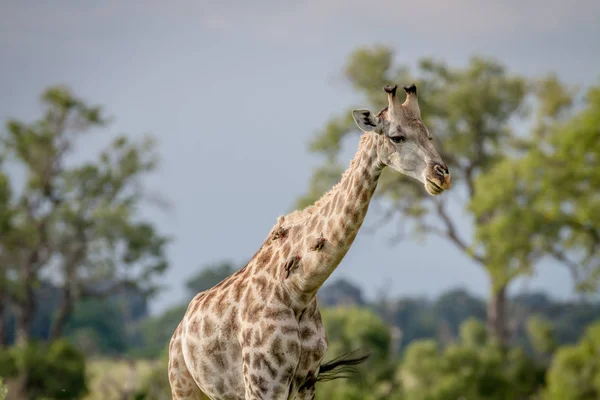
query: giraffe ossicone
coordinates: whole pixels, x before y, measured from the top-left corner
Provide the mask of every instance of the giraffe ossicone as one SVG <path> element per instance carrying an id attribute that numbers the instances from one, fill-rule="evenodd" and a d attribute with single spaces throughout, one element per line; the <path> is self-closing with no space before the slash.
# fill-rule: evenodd
<path id="1" fill-rule="evenodd" d="M 382 170 L 387 167 L 420 181 L 428 193 L 435 196 L 451 187 L 450 172 L 432 143 L 432 136 L 421 119 L 415 84 L 404 87 L 407 99 L 401 104 L 396 95 L 397 85 L 385 86 L 389 105 L 377 114 L 365 109 L 353 111 L 353 118 L 363 133 L 355 156 L 337 184 L 312 205 L 280 217 L 248 264 L 212 288 L 196 295 L 191 301 L 170 342 L 168 371 L 173 400 L 206 399 L 217 400 L 284 399 L 313 400 L 315 395 L 315 386 L 321 371 L 330 377 L 336 368 L 361 362 L 364 358 L 348 359 L 322 363 L 327 347 L 327 338 L 315 294 L 340 263 L 351 246 L 363 222 Z"/>

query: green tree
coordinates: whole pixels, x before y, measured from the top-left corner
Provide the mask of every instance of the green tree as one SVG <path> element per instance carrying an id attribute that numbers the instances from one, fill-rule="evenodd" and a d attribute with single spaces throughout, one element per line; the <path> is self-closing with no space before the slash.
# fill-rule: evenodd
<path id="1" fill-rule="evenodd" d="M 516 325 L 517 333 L 523 336 L 527 334 L 527 322 L 529 317 L 536 316 L 545 320 L 544 325 L 551 324 L 544 329 L 552 329 L 552 334 L 558 344 L 574 344 L 580 339 L 587 326 L 598 319 L 598 308 L 600 304 L 596 301 L 554 301 L 546 295 L 542 293 L 530 293 L 517 296 L 511 299 L 512 311 Z M 523 337 L 520 338 L 520 343 L 526 345 L 527 343 L 531 344 L 531 334 L 529 338 Z"/>
<path id="2" fill-rule="evenodd" d="M 450 400 L 464 398 L 472 400 L 495 399 L 528 399 L 537 392 L 543 383 L 544 369 L 539 367 L 520 350 L 515 348 L 507 351 L 495 341 L 488 341 L 485 327 L 478 321 L 471 319 L 463 324 L 460 329 L 461 335 L 460 340 L 443 349 L 435 340 L 414 341 L 408 348 L 398 373 L 398 377 L 403 389 L 404 399 L 435 400 Z"/>
<path id="3" fill-rule="evenodd" d="M 91 132 L 106 127 L 108 121 L 100 107 L 87 104 L 64 87 L 51 87 L 42 94 L 43 117 L 31 123 L 9 120 L 0 139 L 0 153 L 3 159 L 0 174 L 0 230 L 0 264 L 5 267 L 0 272 L 0 283 L 4 299 L 17 310 L 17 341 L 22 344 L 28 341 L 36 308 L 35 289 L 45 273 L 59 278 L 62 298 L 54 319 L 50 334 L 52 339 L 59 338 L 78 298 L 101 297 L 131 286 L 151 294 L 157 288 L 154 277 L 164 272 L 167 264 L 163 251 L 169 240 L 158 233 L 152 224 L 140 218 L 138 210 L 146 198 L 141 179 L 156 168 L 157 162 L 153 140 L 148 136 L 138 143 L 120 135 L 93 160 L 78 162 L 73 156 L 80 139 Z"/>
<path id="4" fill-rule="evenodd" d="M 390 330 L 378 316 L 366 308 L 353 306 L 351 307 L 343 307 L 327 308 L 322 311 L 324 324 L 327 330 L 329 345 L 325 359 L 337 358 L 341 355 L 355 352 L 370 353 L 369 359 L 358 367 L 351 380 L 338 380 L 330 382 L 319 383 L 317 390 L 317 399 L 366 399 L 371 400 L 388 399 L 393 389 L 391 380 L 393 376 L 394 367 L 392 358 Z"/>
<path id="5" fill-rule="evenodd" d="M 474 317 L 470 317 L 463 322 L 459 327 L 460 333 L 460 339 L 464 345 L 475 348 L 480 347 L 485 345 L 488 339 L 487 333 L 485 329 L 481 324 L 479 320 L 475 319 Z"/>
<path id="6" fill-rule="evenodd" d="M 399 328 L 401 333 L 399 339 L 398 347 L 403 347 L 414 340 L 419 339 L 436 337 L 440 323 L 436 315 L 429 302 L 423 299 L 407 298 L 402 298 L 379 307 L 381 313 L 386 316 L 386 321 L 394 326 Z"/>
<path id="7" fill-rule="evenodd" d="M 76 304 L 75 309 L 65 327 L 65 333 L 72 342 L 77 343 L 79 348 L 85 351 L 87 355 L 104 354 L 121 354 L 127 349 L 127 327 L 121 311 L 112 301 L 106 301 L 102 299 L 84 299 Z"/>
<path id="8" fill-rule="evenodd" d="M 9 206 L 10 204 L 11 194 L 8 176 L 3 172 L 3 161 L 4 155 L 0 153 L 0 238 L 5 237 L 9 234 L 11 226 L 11 221 L 13 217 L 13 211 Z M 0 349 L 5 342 L 7 335 L 7 306 L 9 299 L 5 290 L 0 290 Z M 8 287 L 7 276 L 8 269 L 7 266 L 0 267 L 0 289 L 4 289 Z M 0 239 L 0 263 L 3 263 L 5 260 L 2 254 L 9 250 L 9 244 Z"/>
<path id="9" fill-rule="evenodd" d="M 534 135 L 523 140 L 520 145 L 522 150 L 503 160 L 476 182 L 477 194 L 471 208 L 475 215 L 486 215 L 487 223 L 477 227 L 477 238 L 493 255 L 496 265 L 517 262 L 530 265 L 551 257 L 567 267 L 571 273 L 576 287 L 584 292 L 597 292 L 600 281 L 600 224 L 597 213 L 600 208 L 600 177 L 597 172 L 600 167 L 600 85 L 589 88 L 580 107 L 572 107 L 573 93 L 555 78 L 551 77 L 540 82 L 538 101 L 541 105 Z"/>
<path id="10" fill-rule="evenodd" d="M 168 347 L 163 347 L 163 348 L 157 361 L 150 372 L 141 382 L 140 386 L 134 395 L 134 400 L 172 400 L 170 384 L 168 378 Z"/>
<path id="11" fill-rule="evenodd" d="M 8 391 L 7 387 L 6 386 L 3 381 L 3 379 L 4 378 L 0 377 L 0 400 L 4 400 L 6 398 Z"/>
<path id="12" fill-rule="evenodd" d="M 85 360 L 82 354 L 70 344 L 64 340 L 58 340 L 50 344 L 31 341 L 24 345 L 0 352 L 0 375 L 12 377 L 19 376 L 23 379 L 15 381 L 14 390 L 32 400 L 43 399 L 75 399 L 82 398 L 87 392 L 86 371 Z M 7 362 L 7 354 L 13 361 Z"/>
<path id="13" fill-rule="evenodd" d="M 600 398 L 600 322 L 596 322 L 588 327 L 582 339 L 575 345 L 561 347 L 557 350 L 547 375 L 547 388 L 544 398 L 551 400 L 583 400 Z"/>
<path id="14" fill-rule="evenodd" d="M 534 350 L 540 354 L 545 355 L 550 355 L 557 349 L 557 344 L 552 325 L 548 320 L 540 316 L 535 315 L 528 318 L 526 328 L 529 339 Z"/>
<path id="15" fill-rule="evenodd" d="M 456 336 L 459 332 L 459 329 L 463 322 L 469 318 L 475 318 L 484 320 L 486 314 L 485 303 L 479 299 L 472 296 L 463 289 L 455 289 L 444 293 L 439 296 L 435 302 L 434 309 L 438 318 L 449 326 L 451 333 Z"/>
<path id="16" fill-rule="evenodd" d="M 440 197 L 429 196 L 417 182 L 397 173 L 382 173 L 376 198 L 381 201 L 385 221 L 395 221 L 395 217 L 402 219 L 405 226 L 412 227 L 411 237 L 435 235 L 447 240 L 487 272 L 490 278 L 491 290 L 487 313 L 488 327 L 500 341 L 507 342 L 505 314 L 506 290 L 509 283 L 514 277 L 526 271 L 519 265 L 506 264 L 501 266 L 493 263 L 489 252 L 461 229 L 455 213 L 448 210 L 452 196 L 466 210 L 479 189 L 475 184 L 476 178 L 485 173 L 503 159 L 510 142 L 516 135 L 510 123 L 523 119 L 528 86 L 525 78 L 510 74 L 503 65 L 496 61 L 474 56 L 465 68 L 453 68 L 442 62 L 427 58 L 419 61 L 417 75 L 411 75 L 407 66 L 395 66 L 393 62 L 394 54 L 390 48 L 376 47 L 360 49 L 352 53 L 345 68 L 345 75 L 353 89 L 364 96 L 359 108 L 381 109 L 386 105 L 380 89 L 387 84 L 415 81 L 421 94 L 419 101 L 424 121 L 429 126 L 444 159 L 449 166 L 456 187 Z M 342 168 L 338 158 L 345 138 L 358 132 L 351 118 L 351 111 L 347 110 L 327 123 L 310 144 L 310 151 L 324 155 L 326 163 L 315 171 L 307 194 L 297 201 L 299 206 L 312 202 L 336 181 Z M 484 224 L 487 216 L 471 214 L 471 222 L 475 225 Z"/>

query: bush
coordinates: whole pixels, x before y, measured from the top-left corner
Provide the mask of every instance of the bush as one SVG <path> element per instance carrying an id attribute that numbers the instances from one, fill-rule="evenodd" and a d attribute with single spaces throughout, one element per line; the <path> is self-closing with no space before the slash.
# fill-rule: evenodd
<path id="1" fill-rule="evenodd" d="M 87 386 L 85 376 L 85 361 L 83 355 L 65 340 L 58 340 L 49 345 L 33 342 L 24 347 L 15 347 L 9 350 L 13 355 L 16 362 L 16 372 L 27 376 L 24 389 L 29 399 L 80 399 L 87 393 Z"/>
<path id="2" fill-rule="evenodd" d="M 398 374 L 398 379 L 404 391 L 404 400 L 450 400 L 463 398 L 473 400 L 482 400 L 527 399 L 537 394 L 544 381 L 544 368 L 526 356 L 522 350 L 517 348 L 504 349 L 493 341 L 486 338 L 485 329 L 480 323 L 474 320 L 467 320 L 460 328 L 460 340 L 444 348 L 434 340 L 414 341 L 407 349 Z"/>
<path id="3" fill-rule="evenodd" d="M 545 398 L 549 400 L 583 400 L 600 398 L 600 322 L 596 322 L 587 328 L 583 337 L 577 345 L 560 347 L 556 352 L 547 375 L 547 389 Z"/>
<path id="4" fill-rule="evenodd" d="M 324 324 L 327 331 L 329 342 L 328 350 L 325 356 L 324 362 L 355 351 L 354 355 L 359 356 L 367 352 L 372 355 L 364 363 L 353 368 L 354 372 L 343 374 L 352 378 L 318 383 L 316 399 L 335 400 L 339 399 L 352 400 L 393 400 L 391 393 L 394 389 L 392 381 L 395 369 L 391 355 L 391 336 L 390 331 L 381 318 L 366 308 L 353 306 L 349 307 L 340 306 L 322 310 Z"/>
<path id="5" fill-rule="evenodd" d="M 171 400 L 172 397 L 168 377 L 168 347 L 162 351 L 161 355 L 155 363 L 153 368 L 147 376 L 142 380 L 141 384 L 134 397 L 135 400 Z"/>
<path id="6" fill-rule="evenodd" d="M 0 400 L 4 400 L 6 397 L 8 391 L 6 386 L 3 382 L 3 380 L 1 376 L 0 377 Z"/>
<path id="7" fill-rule="evenodd" d="M 18 376 L 18 371 L 16 361 L 14 356 L 12 352 L 8 350 L 4 349 L 0 349 L 0 377 L 5 377 L 3 378 Z"/>

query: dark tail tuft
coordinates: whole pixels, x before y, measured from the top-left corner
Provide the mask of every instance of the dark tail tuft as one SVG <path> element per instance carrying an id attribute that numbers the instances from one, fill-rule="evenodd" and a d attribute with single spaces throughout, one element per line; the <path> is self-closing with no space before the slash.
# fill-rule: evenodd
<path id="1" fill-rule="evenodd" d="M 358 356 L 354 355 L 359 351 L 354 351 L 342 355 L 325 363 L 321 364 L 317 378 L 318 382 L 334 380 L 335 379 L 349 379 L 356 370 L 354 366 L 361 364 L 369 358 L 370 354 L 369 353 Z"/>

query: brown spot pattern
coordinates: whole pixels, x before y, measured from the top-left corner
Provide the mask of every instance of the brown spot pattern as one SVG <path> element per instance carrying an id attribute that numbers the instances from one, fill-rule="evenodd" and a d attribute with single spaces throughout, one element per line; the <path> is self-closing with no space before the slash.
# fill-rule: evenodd
<path id="1" fill-rule="evenodd" d="M 369 199 L 368 192 L 367 190 L 363 190 L 360 194 L 359 197 L 359 201 L 360 199 L 361 204 L 366 205 Z"/>
<path id="2" fill-rule="evenodd" d="M 271 345 L 271 353 L 276 362 L 279 367 L 283 366 L 285 362 L 285 360 L 283 352 L 282 342 L 280 338 L 279 337 L 275 337 L 272 342 Z"/>
<path id="3" fill-rule="evenodd" d="M 295 341 L 288 341 L 287 346 L 288 351 L 291 357 L 295 357 L 299 356 L 300 352 L 300 347 L 297 341 L 293 340 Z"/>
<path id="4" fill-rule="evenodd" d="M 214 359 L 214 364 L 217 366 L 218 370 L 222 371 L 226 370 L 227 366 L 227 364 L 223 352 L 219 352 L 215 354 L 214 353 L 213 361 Z"/>
<path id="5" fill-rule="evenodd" d="M 238 303 L 240 302 L 243 291 L 243 287 L 242 282 L 238 282 L 232 287 L 233 297 L 234 301 Z"/>
<path id="6" fill-rule="evenodd" d="M 266 307 L 265 310 L 265 316 L 267 319 L 274 320 L 282 320 L 287 319 L 289 318 L 291 314 L 291 310 L 287 308 L 282 308 Z"/>
<path id="7" fill-rule="evenodd" d="M 260 276 L 256 277 L 252 277 L 254 278 L 252 280 L 256 288 L 256 290 L 262 298 L 264 298 L 266 294 L 268 281 L 267 280 L 264 276 Z"/>
<path id="8" fill-rule="evenodd" d="M 273 254 L 273 250 L 270 248 L 266 248 L 262 253 L 257 260 L 257 264 L 260 266 L 264 266 L 268 264 L 271 260 Z"/>
<path id="9" fill-rule="evenodd" d="M 242 333 L 242 345 L 245 346 L 250 346 L 253 333 L 253 332 L 252 328 L 246 328 Z"/>
<path id="10" fill-rule="evenodd" d="M 214 324 L 210 319 L 210 317 L 206 316 L 203 319 L 203 329 L 202 334 L 205 336 L 211 336 L 214 332 Z"/>
<path id="11" fill-rule="evenodd" d="M 285 325 L 280 327 L 280 331 L 285 335 L 288 336 L 293 335 L 298 331 L 298 327 L 297 326 L 289 325 Z"/>
<path id="12" fill-rule="evenodd" d="M 303 340 L 307 340 L 311 338 L 315 333 L 311 327 L 309 326 L 304 326 L 300 331 L 300 339 Z"/>

